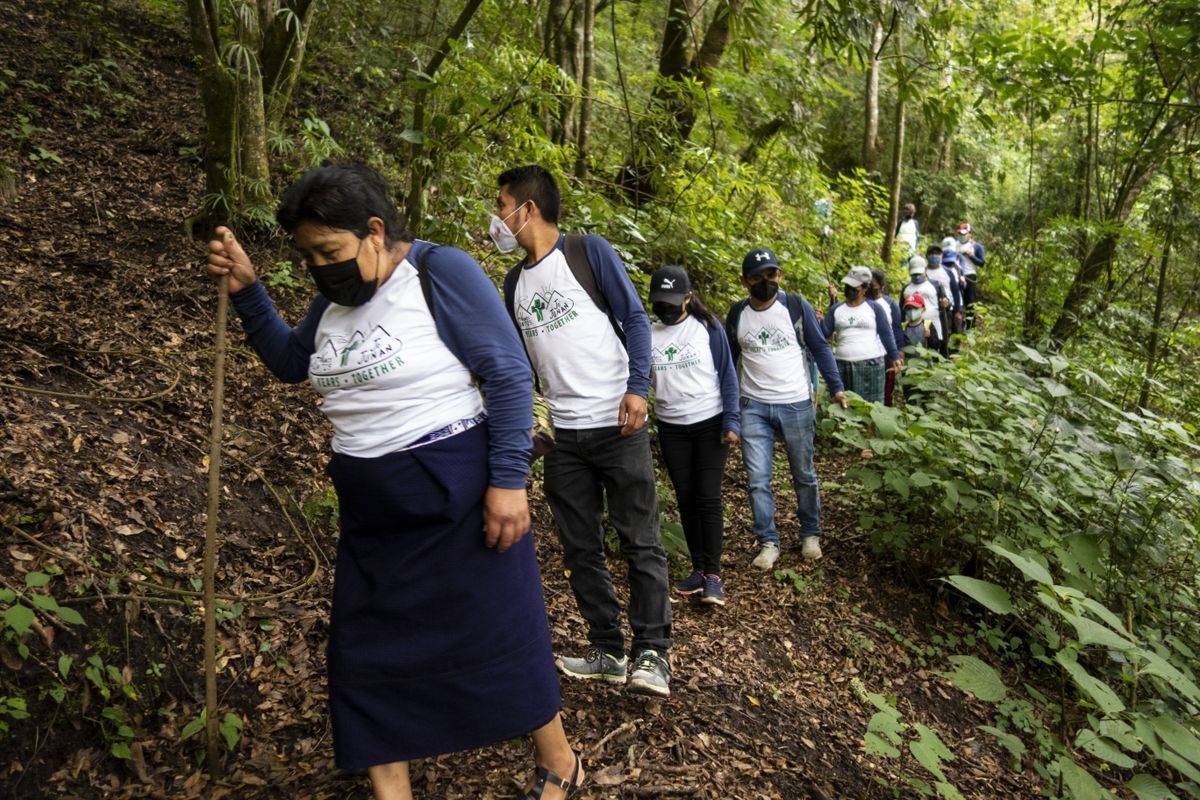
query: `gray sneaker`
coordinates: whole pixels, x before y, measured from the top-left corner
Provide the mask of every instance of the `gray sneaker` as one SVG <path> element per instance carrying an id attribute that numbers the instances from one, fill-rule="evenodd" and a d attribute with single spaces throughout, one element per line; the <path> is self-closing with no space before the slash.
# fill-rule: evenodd
<path id="1" fill-rule="evenodd" d="M 565 675 L 580 679 L 597 679 L 620 684 L 626 684 L 628 659 L 624 656 L 617 658 L 595 647 L 590 647 L 583 658 L 559 656 L 556 660 L 556 666 Z"/>
<path id="2" fill-rule="evenodd" d="M 669 685 L 671 673 L 667 659 L 654 650 L 644 650 L 635 661 L 629 684 L 629 691 L 656 697 L 669 697 L 670 693 Z"/>

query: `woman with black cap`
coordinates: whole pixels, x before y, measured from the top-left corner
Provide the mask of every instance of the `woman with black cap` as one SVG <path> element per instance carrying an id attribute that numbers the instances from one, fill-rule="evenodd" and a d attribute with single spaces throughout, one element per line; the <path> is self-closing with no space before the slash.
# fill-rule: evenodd
<path id="1" fill-rule="evenodd" d="M 721 324 L 693 293 L 687 273 L 679 266 L 665 266 L 652 275 L 649 298 L 658 321 L 652 325 L 651 376 L 655 399 L 654 407 L 663 459 L 676 493 L 681 522 L 693 563 L 693 573 L 675 584 L 676 591 L 689 596 L 698 595 L 703 603 L 721 606 L 725 604 L 723 581 L 719 573 L 723 542 L 723 515 L 721 487 L 729 445 L 739 441 L 740 421 L 738 385 L 727 338 Z"/>
<path id="2" fill-rule="evenodd" d="M 276 215 L 320 291 L 297 328 L 282 321 L 239 243 L 226 228 L 210 246 L 209 273 L 229 277 L 230 296 L 252 346 L 269 369 L 285 383 L 311 382 L 334 429 L 328 471 L 339 498 L 340 529 L 328 646 L 329 701 L 336 763 L 341 769 L 367 769 L 376 800 L 412 799 L 408 761 L 473 748 L 533 733 L 536 766 L 523 795 L 527 799 L 559 800 L 572 794 L 583 774 L 565 736 L 559 714 L 559 694 L 525 491 L 532 418 L 532 371 L 495 288 L 475 262 L 463 251 L 416 240 L 398 224 L 386 184 L 377 172 L 355 164 L 311 169 L 286 191 Z"/>

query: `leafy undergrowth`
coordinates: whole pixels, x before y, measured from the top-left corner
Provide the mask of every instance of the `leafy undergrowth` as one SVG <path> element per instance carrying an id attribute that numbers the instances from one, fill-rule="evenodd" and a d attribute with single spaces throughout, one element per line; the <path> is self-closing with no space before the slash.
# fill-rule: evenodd
<path id="1" fill-rule="evenodd" d="M 121 1 L 103 6 L 17 0 L 0 33 L 0 67 L 21 70 L 5 99 L 28 123 L 0 140 L 0 158 L 17 172 L 16 192 L 0 208 L 0 240 L 7 254 L 0 326 L 0 382 L 110 400 L 71 398 L 0 388 L 0 531 L 4 617 L 0 693 L 0 792 L 12 797 L 366 798 L 366 778 L 335 771 L 324 697 L 324 648 L 335 534 L 321 522 L 326 427 L 307 388 L 274 384 L 235 335 L 228 371 L 220 589 L 220 687 L 225 777 L 214 785 L 197 762 L 202 746 L 194 732 L 201 707 L 200 619 L 195 601 L 202 538 L 213 290 L 198 268 L 201 249 L 183 234 L 202 187 L 192 155 L 204 129 L 182 30 L 166 11 L 149 15 Z M 943 642 L 971 636 L 937 593 L 913 589 L 905 574 L 874 559 L 849 501 L 829 502 L 827 557 L 815 566 L 798 563 L 790 505 L 781 504 L 787 550 L 776 575 L 752 572 L 748 504 L 736 456 L 729 465 L 728 607 L 715 613 L 683 603 L 676 607 L 673 698 L 660 704 L 577 684 L 563 684 L 563 717 L 592 777 L 581 797 L 862 798 L 908 796 L 943 779 L 967 797 L 1034 796 L 1036 777 L 1010 769 L 1010 756 L 994 739 L 977 734 L 991 713 L 938 674 L 951 668 Z M 422 762 L 414 767 L 415 788 L 422 798 L 504 797 L 528 762 L 528 744 L 514 743 Z M 535 485 L 536 530 L 556 648 L 578 648 L 583 627 L 564 577 L 548 511 Z M 306 290 L 280 280 L 275 294 L 292 318 L 302 309 Z M 866 755 L 867 727 L 900 746 L 894 758 Z M 845 463 L 821 453 L 824 478 L 843 484 Z M 278 261 L 278 243 L 260 243 L 251 253 L 263 265 Z M 136 36 L 139 56 L 121 42 Z"/>

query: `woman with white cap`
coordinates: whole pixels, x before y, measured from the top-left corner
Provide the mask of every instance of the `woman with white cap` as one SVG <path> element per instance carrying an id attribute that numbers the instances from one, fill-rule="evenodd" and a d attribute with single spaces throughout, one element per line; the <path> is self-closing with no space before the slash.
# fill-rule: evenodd
<path id="1" fill-rule="evenodd" d="M 660 267 L 652 276 L 649 297 L 657 321 L 651 327 L 651 383 L 655 396 L 654 409 L 663 459 L 674 488 L 684 533 L 693 562 L 693 572 L 674 586 L 682 595 L 698 596 L 703 604 L 724 606 L 725 598 L 720 563 L 723 547 L 723 513 L 721 488 L 729 446 L 739 441 L 740 425 L 739 389 L 727 336 L 719 320 L 704 306 L 692 290 L 689 277 L 681 266 Z"/>
<path id="2" fill-rule="evenodd" d="M 873 276 L 870 269 L 864 266 L 853 266 L 842 280 L 846 302 L 832 304 L 822 320 L 822 331 L 827 339 L 834 341 L 835 358 L 846 390 L 855 392 L 869 402 L 883 403 L 884 398 L 885 376 L 888 366 L 897 371 L 901 365 L 899 353 L 887 314 L 883 308 L 867 298 Z"/>

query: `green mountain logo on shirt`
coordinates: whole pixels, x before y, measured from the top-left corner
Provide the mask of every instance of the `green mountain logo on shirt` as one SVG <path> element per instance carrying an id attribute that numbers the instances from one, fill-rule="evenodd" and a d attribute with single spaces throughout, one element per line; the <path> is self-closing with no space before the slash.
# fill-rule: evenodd
<path id="1" fill-rule="evenodd" d="M 402 340 L 392 335 L 381 325 L 377 325 L 368 332 L 356 330 L 348 337 L 335 334 L 311 357 L 309 370 L 312 380 L 322 386 L 329 388 L 368 382 L 401 366 L 405 363 L 400 354 L 403 344 Z"/>
<path id="2" fill-rule="evenodd" d="M 526 337 L 531 337 L 556 330 L 578 317 L 578 313 L 574 308 L 574 302 L 551 287 L 543 287 L 517 306 L 516 313 L 518 325 Z"/>
<path id="3" fill-rule="evenodd" d="M 781 329 L 774 326 L 767 326 L 755 331 L 747 332 L 741 339 L 742 350 L 757 353 L 777 352 L 796 345 L 795 333 L 788 329 Z"/>
<path id="4" fill-rule="evenodd" d="M 670 369 L 681 369 L 691 367 L 700 363 L 700 359 L 693 346 L 687 343 L 681 344 L 672 343 L 663 348 L 653 347 L 651 353 L 652 366 L 654 370 L 659 371 Z"/>

